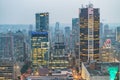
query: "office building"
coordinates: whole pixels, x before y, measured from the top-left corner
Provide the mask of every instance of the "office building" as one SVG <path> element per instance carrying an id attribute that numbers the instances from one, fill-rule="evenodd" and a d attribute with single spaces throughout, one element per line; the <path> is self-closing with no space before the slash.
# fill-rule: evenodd
<path id="1" fill-rule="evenodd" d="M 55 34 L 54 38 L 54 42 L 50 55 L 50 64 L 49 65 L 51 69 L 64 69 L 68 67 L 68 57 L 69 56 L 65 55 L 65 46 L 64 39 L 64 35 L 63 31 L 59 29 L 60 25 L 59 27 L 59 22 L 56 22 L 55 28 L 55 32 L 54 36 Z"/>
<path id="2" fill-rule="evenodd" d="M 6 58 L 1 58 L 0 61 L 0 80 L 13 80 L 15 75 L 14 72 L 14 65 L 13 61 L 9 58 L 10 59 Z"/>
<path id="3" fill-rule="evenodd" d="M 103 28 L 104 26 L 103 25 L 105 24 L 101 23 L 100 24 L 100 48 L 103 46 L 104 42 L 104 32 Z"/>
<path id="4" fill-rule="evenodd" d="M 20 31 L 16 31 L 16 33 L 13 33 L 14 43 L 14 55 L 17 61 L 19 61 L 24 62 L 26 57 L 25 54 L 26 50 L 25 45 L 25 36 L 22 31 L 18 30 Z M 26 54 L 28 54 L 27 52 Z"/>
<path id="5" fill-rule="evenodd" d="M 49 30 L 49 13 L 47 12 L 43 13 L 36 13 L 36 31 L 42 32 L 43 31 L 44 32 Z"/>
<path id="6" fill-rule="evenodd" d="M 43 13 L 36 13 L 35 17 L 36 21 L 36 31 L 30 31 L 31 41 L 31 51 L 32 49 L 31 57 L 33 68 L 34 73 L 38 73 L 40 68 L 43 67 L 47 67 L 48 69 L 49 65 L 48 63 L 49 61 L 49 13 L 47 12 Z"/>
<path id="7" fill-rule="evenodd" d="M 31 34 L 31 41 L 32 55 L 31 53 L 32 58 L 30 59 L 32 59 L 33 67 L 36 71 L 37 70 L 41 67 L 48 67 L 48 55 L 49 51 L 48 53 L 49 49 L 48 34 L 47 32 L 38 32 L 32 31 Z"/>
<path id="8" fill-rule="evenodd" d="M 100 19 L 100 15 L 99 8 L 93 8 L 93 6 L 94 5 L 90 4 L 86 6 L 86 8 L 83 7 L 79 9 L 80 13 L 79 11 L 80 25 L 80 59 L 85 62 L 88 61 L 92 60 L 96 60 L 99 61 L 99 31 Z"/>
<path id="9" fill-rule="evenodd" d="M 75 54 L 77 59 L 78 59 L 79 51 L 79 38 L 80 40 L 79 33 L 80 33 L 79 30 L 80 30 L 79 23 L 79 18 L 73 18 L 72 21 L 72 42 L 73 40 L 72 44 L 74 51 L 74 53 L 77 53 Z"/>
<path id="10" fill-rule="evenodd" d="M 120 27 L 117 27 L 116 30 L 116 41 L 120 42 Z"/>
<path id="11" fill-rule="evenodd" d="M 68 68 L 68 57 L 65 53 L 65 47 L 64 42 L 62 43 L 55 43 L 54 45 L 54 49 L 52 53 L 51 51 L 50 58 L 50 64 L 49 65 L 51 69 L 64 69 Z"/>
<path id="12" fill-rule="evenodd" d="M 65 47 L 66 53 L 70 53 L 70 31 L 71 33 L 70 28 L 68 25 L 66 28 L 65 26 Z"/>
<path id="13" fill-rule="evenodd" d="M 2 34 L 1 32 L 0 37 L 0 58 L 4 58 L 5 57 L 9 58 L 13 58 L 14 51 L 13 40 L 13 36 L 10 34 Z"/>
<path id="14" fill-rule="evenodd" d="M 111 39 L 111 44 L 114 45 L 116 40 L 116 34 L 114 29 L 110 28 L 110 25 L 106 24 L 105 26 L 104 24 L 104 38 L 103 39 L 104 43 L 107 39 Z"/>

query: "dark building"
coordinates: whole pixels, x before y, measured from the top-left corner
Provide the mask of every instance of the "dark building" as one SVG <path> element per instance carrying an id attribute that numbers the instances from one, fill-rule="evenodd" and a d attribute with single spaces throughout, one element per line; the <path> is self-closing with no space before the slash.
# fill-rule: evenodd
<path id="1" fill-rule="evenodd" d="M 37 13 L 36 16 L 36 31 L 40 31 L 38 32 L 44 31 L 48 31 L 49 29 L 49 13 L 47 12 L 45 13 Z"/>
<path id="2" fill-rule="evenodd" d="M 68 68 L 68 57 L 65 53 L 64 50 L 65 52 L 65 44 L 63 43 L 55 43 L 54 46 L 54 53 L 53 51 L 50 55 L 50 62 L 49 67 L 50 65 L 51 69 L 64 69 Z"/>
<path id="3" fill-rule="evenodd" d="M 85 8 L 78 9 L 80 10 L 79 14 L 80 22 L 80 58 L 81 60 L 87 62 L 85 61 L 95 60 L 99 60 L 99 31 L 100 19 L 100 15 L 99 8 L 93 8 L 93 6 L 94 5 L 90 4 Z"/>
<path id="4" fill-rule="evenodd" d="M 117 27 L 116 32 L 116 41 L 120 42 L 120 27 Z"/>
<path id="5" fill-rule="evenodd" d="M 67 55 L 69 52 L 70 54 L 70 33 L 71 31 L 69 26 L 68 26 L 66 27 L 65 28 L 65 47 Z"/>
<path id="6" fill-rule="evenodd" d="M 68 58 L 66 54 L 65 56 L 65 48 L 64 39 L 64 35 L 63 31 L 59 29 L 60 25 L 59 27 L 59 22 L 56 22 L 55 26 L 55 30 L 54 34 L 55 32 L 54 40 L 54 44 L 50 46 L 52 46 L 52 48 L 50 54 L 50 61 L 49 65 L 51 69 L 63 69 L 68 67 Z"/>
<path id="7" fill-rule="evenodd" d="M 78 58 L 79 53 L 79 37 L 80 39 L 79 34 L 80 33 L 79 30 L 80 30 L 79 23 L 79 18 L 73 18 L 72 21 L 72 43 L 73 49 L 76 54 L 75 53 L 77 60 L 79 57 Z"/>
<path id="8" fill-rule="evenodd" d="M 14 54 L 13 46 L 14 48 L 13 43 L 13 36 L 9 34 L 0 34 L 0 58 L 4 58 L 5 57 L 9 58 L 13 58 L 13 52 Z"/>
<path id="9" fill-rule="evenodd" d="M 110 28 L 110 25 L 106 24 L 105 26 L 104 24 L 104 35 L 103 39 L 104 43 L 107 39 L 110 39 L 111 40 L 111 44 L 114 45 L 116 40 L 116 34 L 114 29 Z"/>
<path id="10" fill-rule="evenodd" d="M 104 42 L 104 38 L 103 40 L 104 36 L 104 34 L 103 30 L 104 32 L 103 27 L 103 23 L 100 23 L 100 47 L 102 47 Z"/>
<path id="11" fill-rule="evenodd" d="M 17 31 L 17 32 L 13 34 L 14 42 L 14 55 L 17 61 L 19 61 L 23 62 L 24 60 L 25 55 L 24 57 L 25 49 L 24 43 L 25 39 L 25 36 L 22 31 L 18 30 L 20 31 Z"/>

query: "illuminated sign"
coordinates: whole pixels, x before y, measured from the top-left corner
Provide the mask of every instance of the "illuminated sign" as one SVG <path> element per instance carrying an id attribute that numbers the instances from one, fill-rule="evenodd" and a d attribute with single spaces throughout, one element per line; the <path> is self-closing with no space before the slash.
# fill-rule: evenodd
<path id="1" fill-rule="evenodd" d="M 110 80 L 114 80 L 116 75 L 118 71 L 118 67 L 109 67 L 108 69 L 110 76 Z"/>

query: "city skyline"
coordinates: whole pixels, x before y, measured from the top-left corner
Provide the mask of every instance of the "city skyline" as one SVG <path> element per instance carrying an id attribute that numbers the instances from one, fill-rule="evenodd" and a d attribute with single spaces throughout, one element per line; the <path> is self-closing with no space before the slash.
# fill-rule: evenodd
<path id="1" fill-rule="evenodd" d="M 52 1 L 44 0 L 22 0 L 18 1 L 14 0 L 9 1 L 7 0 L 1 0 L 0 3 L 0 11 L 1 9 L 0 18 L 0 24 L 35 24 L 35 14 L 41 12 L 49 12 L 50 14 L 50 24 L 54 23 L 58 21 L 61 23 L 66 23 L 71 24 L 72 22 L 72 18 L 78 18 L 79 10 L 79 8 L 81 8 L 82 3 L 84 7 L 90 3 L 92 3 L 96 8 L 100 8 L 100 14 L 101 12 L 100 20 L 104 22 L 105 23 L 120 23 L 120 18 L 119 13 L 120 15 L 119 5 L 120 1 L 118 0 L 114 1 L 106 0 L 103 2 L 103 0 L 71 0 L 68 2 L 69 1 L 59 0 L 50 0 Z"/>

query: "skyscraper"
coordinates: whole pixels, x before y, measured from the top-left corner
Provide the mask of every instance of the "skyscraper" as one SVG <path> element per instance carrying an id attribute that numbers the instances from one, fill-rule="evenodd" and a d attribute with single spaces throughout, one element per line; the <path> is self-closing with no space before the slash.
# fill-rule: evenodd
<path id="1" fill-rule="evenodd" d="M 120 27 L 117 27 L 116 30 L 116 41 L 120 42 Z"/>
<path id="2" fill-rule="evenodd" d="M 31 34 L 31 41 L 32 55 L 31 54 L 32 58 L 32 61 L 35 72 L 36 71 L 41 67 L 39 66 L 46 67 L 48 66 L 48 52 L 49 46 L 48 37 L 48 33 L 46 32 L 38 32 L 32 31 Z"/>
<path id="3" fill-rule="evenodd" d="M 42 67 L 50 67 L 48 66 L 48 62 L 49 58 L 48 60 L 49 56 L 49 13 L 47 12 L 45 13 L 37 13 L 36 16 L 36 31 L 31 31 L 31 45 L 32 53 L 31 58 L 32 60 L 34 73 L 39 72 L 39 68 Z"/>
<path id="4" fill-rule="evenodd" d="M 13 41 L 13 37 L 10 33 L 8 34 L 2 34 L 1 32 L 0 37 L 0 58 L 9 58 L 13 59 L 14 50 L 12 49 L 14 48 Z"/>
<path id="5" fill-rule="evenodd" d="M 25 59 L 26 57 L 25 57 L 25 51 L 27 51 L 25 50 L 25 45 L 24 44 L 25 44 L 25 40 L 26 40 L 25 36 L 22 31 L 19 30 L 17 31 L 16 31 L 16 33 L 13 34 L 13 39 L 14 39 L 14 52 L 15 54 L 14 55 L 16 59 L 16 61 L 20 61 L 22 62 L 25 61 Z M 27 52 L 26 54 L 28 54 Z M 27 56 L 27 55 L 26 56 Z"/>
<path id="6" fill-rule="evenodd" d="M 68 67 L 68 59 L 66 54 L 65 56 L 65 48 L 64 39 L 64 35 L 63 31 L 59 29 L 60 25 L 59 27 L 59 22 L 56 22 L 55 29 L 55 33 L 54 40 L 53 49 L 51 53 L 50 54 L 50 62 L 49 67 L 50 65 L 51 69 L 63 69 Z"/>
<path id="7" fill-rule="evenodd" d="M 76 54 L 76 58 L 78 58 L 79 50 L 79 46 L 78 48 L 79 44 L 78 45 L 79 41 L 79 32 L 80 34 L 79 29 L 80 31 L 79 22 L 79 18 L 73 18 L 72 21 L 72 42 L 73 40 L 72 44 L 74 51 Z"/>
<path id="8" fill-rule="evenodd" d="M 43 13 L 36 13 L 36 31 L 42 32 L 43 31 L 48 31 L 49 27 L 49 13 L 47 12 Z"/>
<path id="9" fill-rule="evenodd" d="M 66 27 L 65 28 L 65 44 L 66 52 L 69 53 L 70 53 L 70 27 L 68 26 Z"/>
<path id="10" fill-rule="evenodd" d="M 84 62 L 92 60 L 99 60 L 99 29 L 100 19 L 100 15 L 99 8 L 93 8 L 93 4 L 90 4 L 85 7 L 87 8 L 83 8 L 79 9 L 80 13 L 79 11 L 80 25 L 80 59 Z"/>
<path id="11" fill-rule="evenodd" d="M 103 39 L 104 35 L 103 30 L 104 32 L 103 27 L 103 23 L 100 23 L 100 47 L 104 46 L 103 45 Z"/>

